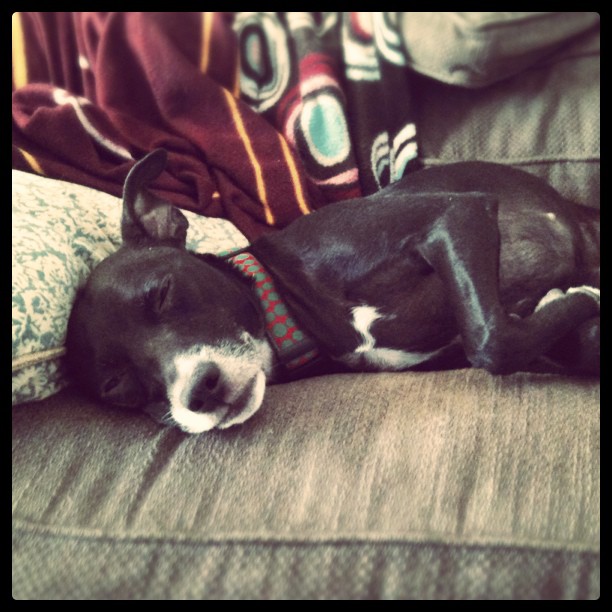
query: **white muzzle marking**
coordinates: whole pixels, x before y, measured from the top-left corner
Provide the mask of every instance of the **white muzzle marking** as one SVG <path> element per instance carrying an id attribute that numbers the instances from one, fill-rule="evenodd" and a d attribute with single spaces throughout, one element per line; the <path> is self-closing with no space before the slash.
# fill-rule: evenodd
<path id="1" fill-rule="evenodd" d="M 253 339 L 246 331 L 242 336 L 241 342 L 224 342 L 216 346 L 197 346 L 186 352 L 175 356 L 167 370 L 167 393 L 172 418 L 179 428 L 188 433 L 201 433 L 216 428 L 225 429 L 233 425 L 243 423 L 253 415 L 261 406 L 265 392 L 266 376 L 270 370 L 272 361 L 272 352 L 266 341 Z M 202 363 L 213 363 L 218 366 L 230 391 L 224 403 L 214 410 L 207 412 L 194 412 L 185 405 L 184 398 L 189 398 L 191 389 L 196 382 L 195 374 Z M 225 420 L 237 399 L 243 404 L 238 413 Z"/>

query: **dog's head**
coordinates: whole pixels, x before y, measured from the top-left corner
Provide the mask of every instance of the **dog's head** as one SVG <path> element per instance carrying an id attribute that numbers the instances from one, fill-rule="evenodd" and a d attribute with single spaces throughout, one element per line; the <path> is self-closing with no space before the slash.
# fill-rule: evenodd
<path id="1" fill-rule="evenodd" d="M 166 153 L 157 149 L 134 166 L 124 183 L 122 232 L 123 246 L 97 266 L 76 299 L 68 325 L 67 354 L 69 369 L 76 382 L 92 395 L 116 406 L 143 410 L 162 423 L 176 425 L 186 432 L 195 433 L 242 423 L 255 413 L 261 405 L 272 360 L 271 348 L 265 338 L 263 316 L 249 287 L 229 265 L 213 256 L 196 255 L 185 249 L 188 221 L 180 211 L 145 188 L 165 167 Z"/>

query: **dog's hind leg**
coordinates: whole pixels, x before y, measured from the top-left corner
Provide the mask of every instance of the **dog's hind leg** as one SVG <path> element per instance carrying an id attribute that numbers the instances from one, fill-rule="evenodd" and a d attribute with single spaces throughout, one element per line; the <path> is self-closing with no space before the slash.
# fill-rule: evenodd
<path id="1" fill-rule="evenodd" d="M 568 373 L 573 373 L 599 375 L 600 371 L 600 317 L 596 316 L 586 320 L 557 341 L 552 346 L 546 353 L 545 357 Z M 541 299 L 535 309 L 538 310 L 551 301 L 561 298 L 566 294 L 561 289 L 555 288 L 550 291 Z M 568 293 L 580 291 L 593 295 L 594 299 L 599 299 L 599 289 L 594 287 L 578 287 L 568 289 Z"/>
<path id="2" fill-rule="evenodd" d="M 568 373 L 595 375 L 600 375 L 600 317 L 598 316 L 587 320 L 556 342 L 546 353 L 546 357 L 562 367 Z"/>
<path id="3" fill-rule="evenodd" d="M 523 369 L 580 325 L 600 312 L 598 300 L 585 291 L 569 292 L 550 301 L 524 319 L 508 316 L 500 300 L 499 284 L 500 235 L 497 220 L 497 202 L 494 197 L 483 194 L 449 194 L 442 213 L 431 226 L 427 235 L 418 249 L 420 253 L 439 275 L 445 284 L 456 318 L 465 352 L 473 366 L 482 367 L 494 373 L 507 373 Z"/>

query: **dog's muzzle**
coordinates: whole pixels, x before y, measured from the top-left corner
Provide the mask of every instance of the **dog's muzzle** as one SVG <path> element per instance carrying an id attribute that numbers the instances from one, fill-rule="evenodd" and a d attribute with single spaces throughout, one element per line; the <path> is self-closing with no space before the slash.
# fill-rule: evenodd
<path id="1" fill-rule="evenodd" d="M 271 370 L 272 354 L 267 342 L 254 339 L 245 332 L 240 342 L 226 342 L 215 347 L 199 346 L 186 353 L 177 355 L 168 369 L 168 397 L 171 419 L 182 430 L 189 433 L 201 433 L 216 428 L 222 429 L 245 422 L 261 407 L 265 391 L 267 373 Z"/>

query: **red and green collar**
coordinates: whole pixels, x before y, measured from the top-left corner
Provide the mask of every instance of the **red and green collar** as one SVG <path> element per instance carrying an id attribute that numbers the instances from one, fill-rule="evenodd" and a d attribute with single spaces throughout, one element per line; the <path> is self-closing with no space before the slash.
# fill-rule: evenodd
<path id="1" fill-rule="evenodd" d="M 319 356 L 319 352 L 314 341 L 306 332 L 299 328 L 287 305 L 283 302 L 271 276 L 254 255 L 247 251 L 243 251 L 236 254 L 228 256 L 227 260 L 232 264 L 245 276 L 254 280 L 255 291 L 261 303 L 265 316 L 267 332 L 272 344 L 276 350 L 279 361 L 289 373 L 293 373 L 300 368 L 314 360 Z"/>

